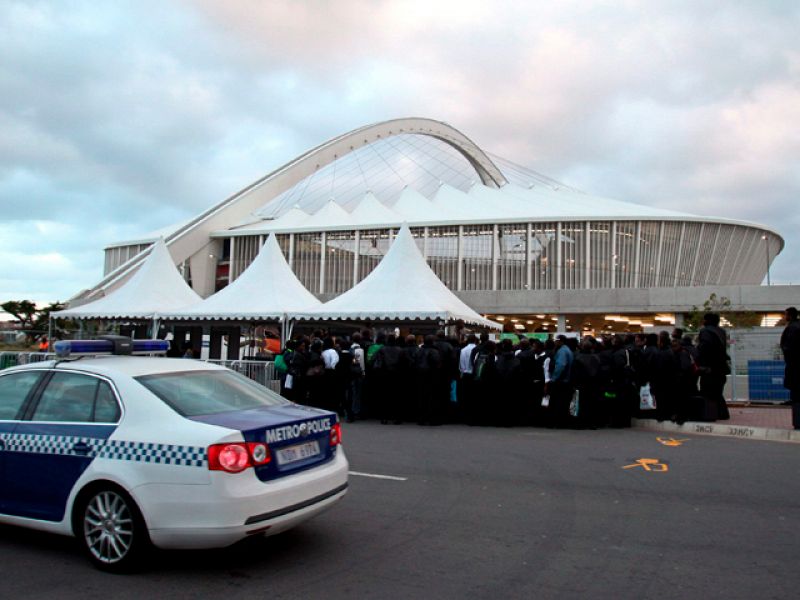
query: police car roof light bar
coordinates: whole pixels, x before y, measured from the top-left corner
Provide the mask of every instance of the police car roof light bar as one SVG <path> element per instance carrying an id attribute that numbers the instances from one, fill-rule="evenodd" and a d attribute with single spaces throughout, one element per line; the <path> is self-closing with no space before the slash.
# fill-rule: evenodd
<path id="1" fill-rule="evenodd" d="M 127 349 L 123 339 L 117 339 L 123 336 L 114 336 L 114 339 L 81 340 L 64 340 L 55 342 L 54 347 L 56 355 L 60 360 L 71 356 L 132 354 L 137 355 L 166 354 L 169 348 L 169 342 L 165 340 L 132 340 L 128 337 Z"/>

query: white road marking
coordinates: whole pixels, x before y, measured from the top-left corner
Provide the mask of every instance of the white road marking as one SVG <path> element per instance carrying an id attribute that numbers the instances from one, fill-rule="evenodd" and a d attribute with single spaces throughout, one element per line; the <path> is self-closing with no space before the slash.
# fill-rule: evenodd
<path id="1" fill-rule="evenodd" d="M 359 476 L 371 478 L 390 480 L 397 481 L 406 481 L 408 478 L 387 475 L 375 474 L 352 471 L 349 471 L 349 475 Z"/>

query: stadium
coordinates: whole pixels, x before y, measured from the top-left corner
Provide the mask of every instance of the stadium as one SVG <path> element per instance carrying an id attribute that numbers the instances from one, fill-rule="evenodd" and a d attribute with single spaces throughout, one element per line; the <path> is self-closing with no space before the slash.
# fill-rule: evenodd
<path id="1" fill-rule="evenodd" d="M 147 256 L 154 241 L 163 238 L 183 277 L 201 297 L 208 297 L 241 275 L 258 253 L 268 235 L 274 233 L 289 265 L 306 288 L 324 302 L 352 288 L 379 264 L 401 224 L 407 223 L 427 262 L 444 284 L 476 311 L 520 331 L 623 330 L 680 322 L 683 314 L 715 293 L 730 299 L 734 308 L 767 312 L 779 310 L 787 301 L 786 294 L 760 285 L 785 243 L 780 234 L 762 225 L 723 218 L 700 216 L 587 194 L 481 149 L 460 131 L 442 122 L 420 118 L 404 118 L 362 127 L 319 145 L 192 219 L 136 240 L 120 242 L 106 248 L 103 281 L 70 300 L 71 307 L 101 298 L 123 284 Z"/>

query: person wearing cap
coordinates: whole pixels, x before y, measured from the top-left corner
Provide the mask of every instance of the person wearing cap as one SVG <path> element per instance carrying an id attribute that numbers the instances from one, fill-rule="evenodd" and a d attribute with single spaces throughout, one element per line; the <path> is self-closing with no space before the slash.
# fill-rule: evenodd
<path id="1" fill-rule="evenodd" d="M 567 343 L 567 337 L 562 334 L 557 336 L 555 344 L 556 348 L 553 370 L 550 381 L 547 385 L 547 392 L 550 396 L 550 408 L 555 426 L 564 428 L 569 422 L 569 407 L 572 396 L 571 377 L 573 354 Z"/>
<path id="2" fill-rule="evenodd" d="M 786 326 L 781 336 L 780 346 L 783 353 L 785 364 L 784 387 L 790 390 L 790 399 L 792 410 L 792 425 L 795 430 L 800 429 L 800 322 L 798 318 L 798 312 L 796 307 L 790 307 L 785 310 Z"/>

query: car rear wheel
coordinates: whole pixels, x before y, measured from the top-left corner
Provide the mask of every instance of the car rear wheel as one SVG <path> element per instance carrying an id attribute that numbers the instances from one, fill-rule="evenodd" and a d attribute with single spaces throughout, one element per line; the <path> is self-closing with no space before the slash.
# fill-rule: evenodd
<path id="1" fill-rule="evenodd" d="M 130 497 L 120 490 L 108 487 L 96 490 L 87 495 L 79 513 L 81 521 L 77 532 L 84 548 L 93 564 L 103 570 L 117 572 L 127 572 L 139 566 L 142 553 L 149 542 L 146 528 L 137 507 Z"/>

